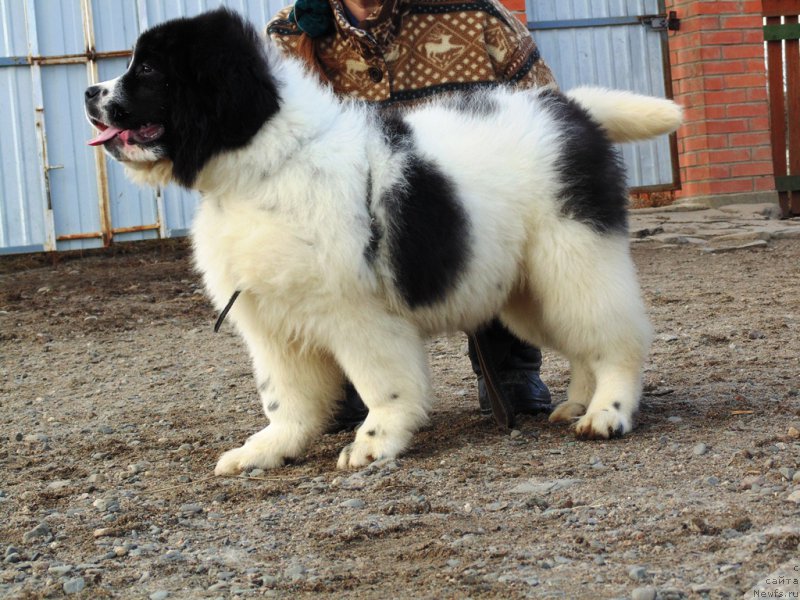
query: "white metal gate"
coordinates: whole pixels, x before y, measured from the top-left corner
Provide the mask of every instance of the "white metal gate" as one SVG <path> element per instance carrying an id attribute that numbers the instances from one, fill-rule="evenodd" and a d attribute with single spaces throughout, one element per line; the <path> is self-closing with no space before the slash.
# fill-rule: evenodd
<path id="1" fill-rule="evenodd" d="M 667 28 L 679 26 L 677 20 L 666 13 L 664 0 L 527 0 L 528 26 L 545 61 L 553 71 L 561 88 L 567 90 L 575 86 L 593 84 L 663 97 L 672 97 L 668 47 Z M 675 135 L 652 141 L 621 146 L 628 173 L 628 183 L 635 191 L 661 191 L 679 188 L 679 175 Z"/>

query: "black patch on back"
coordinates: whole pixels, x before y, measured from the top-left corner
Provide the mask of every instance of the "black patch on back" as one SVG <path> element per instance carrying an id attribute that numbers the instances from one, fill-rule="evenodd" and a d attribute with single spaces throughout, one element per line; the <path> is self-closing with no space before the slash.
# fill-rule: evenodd
<path id="1" fill-rule="evenodd" d="M 561 191 L 562 214 L 583 223 L 602 233 L 625 233 L 627 229 L 627 188 L 624 168 L 619 154 L 608 138 L 605 132 L 580 105 L 557 92 L 546 92 L 539 96 L 561 126 L 562 136 L 565 141 L 556 164 L 563 187 Z"/>
<path id="2" fill-rule="evenodd" d="M 458 201 L 453 184 L 434 163 L 410 153 L 404 171 L 405 183 L 396 185 L 385 193 L 382 199 L 386 209 L 389 224 L 388 241 L 391 264 L 398 289 L 409 306 L 413 308 L 432 304 L 442 300 L 455 285 L 468 259 L 469 222 L 467 216 Z"/>

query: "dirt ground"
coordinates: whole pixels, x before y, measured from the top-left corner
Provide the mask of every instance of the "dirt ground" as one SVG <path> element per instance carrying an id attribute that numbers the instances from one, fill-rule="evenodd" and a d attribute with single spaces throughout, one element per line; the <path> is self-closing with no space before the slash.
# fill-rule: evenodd
<path id="1" fill-rule="evenodd" d="M 22 257 L 0 261 L 0 559 L 0 596 L 22 598 L 59 597 L 66 594 L 87 598 L 312 597 L 397 598 L 752 598 L 776 589 L 789 599 L 800 587 L 800 242 L 777 239 L 764 248 L 709 255 L 692 246 L 660 248 L 654 242 L 634 244 L 634 255 L 656 331 L 637 428 L 623 439 L 606 442 L 577 442 L 568 428 L 550 425 L 541 417 L 522 417 L 514 432 L 501 432 L 477 411 L 476 391 L 462 336 L 438 339 L 429 344 L 437 398 L 430 425 L 417 435 L 408 454 L 352 473 L 335 470 L 336 456 L 353 434 L 325 435 L 302 461 L 279 470 L 229 478 L 211 476 L 217 457 L 265 425 L 244 347 L 227 323 L 216 336 L 211 329 L 216 316 L 201 294 L 182 242 L 52 263 Z M 564 399 L 567 377 L 565 361 L 546 351 L 543 375 L 558 402 Z"/>

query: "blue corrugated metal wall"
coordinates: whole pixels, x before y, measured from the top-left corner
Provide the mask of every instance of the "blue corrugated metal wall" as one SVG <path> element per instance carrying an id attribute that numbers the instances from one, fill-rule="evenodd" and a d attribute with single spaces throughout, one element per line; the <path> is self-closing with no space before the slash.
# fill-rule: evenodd
<path id="1" fill-rule="evenodd" d="M 623 89 L 663 97 L 667 95 L 666 81 L 670 78 L 666 70 L 666 32 L 653 29 L 649 24 L 636 22 L 636 17 L 664 14 L 664 0 L 565 0 L 555 1 L 527 0 L 527 15 L 532 33 L 544 59 L 552 69 L 561 88 L 568 89 L 581 85 L 595 84 L 616 89 Z M 664 136 L 657 140 L 621 146 L 628 172 L 628 184 L 633 187 L 674 188 L 673 178 L 677 177 L 673 164 L 677 158 L 668 138 Z"/>
<path id="2" fill-rule="evenodd" d="M 115 242 L 181 235 L 188 230 L 197 201 L 196 196 L 172 186 L 159 191 L 136 187 L 126 180 L 120 165 L 84 144 L 94 134 L 83 115 L 83 91 L 90 82 L 111 79 L 124 71 L 130 49 L 141 31 L 154 24 L 177 16 L 190 16 L 224 4 L 246 15 L 256 23 L 266 23 L 286 2 L 273 0 L 0 0 L 0 131 L 5 132 L 0 138 L 0 253 L 91 248 L 102 246 L 112 235 Z"/>
<path id="3" fill-rule="evenodd" d="M 90 82 L 107 80 L 123 73 L 132 44 L 143 29 L 169 18 L 192 15 L 224 4 L 248 16 L 254 23 L 264 23 L 288 1 L 277 0 L 0 0 L 0 131 L 4 132 L 0 139 L 0 253 L 91 248 L 109 242 L 183 235 L 189 227 L 198 198 L 173 186 L 157 191 L 134 186 L 126 180 L 120 165 L 84 144 L 94 133 L 83 116 L 83 91 Z M 564 89 L 585 82 L 664 95 L 663 66 L 660 57 L 662 38 L 640 25 L 622 27 L 562 28 L 535 30 L 533 35 Z M 655 13 L 659 0 L 528 0 L 528 18 L 534 22 Z M 670 181 L 669 142 L 661 140 L 624 149 L 633 185 L 657 185 Z"/>

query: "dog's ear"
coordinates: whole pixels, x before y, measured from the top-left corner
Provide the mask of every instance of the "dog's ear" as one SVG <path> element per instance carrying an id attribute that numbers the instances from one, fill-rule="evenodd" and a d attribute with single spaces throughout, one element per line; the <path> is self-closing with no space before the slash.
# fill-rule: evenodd
<path id="1" fill-rule="evenodd" d="M 187 20 L 189 27 L 182 32 L 186 37 L 182 40 L 171 40 L 174 51 L 171 57 L 172 74 L 169 92 L 171 143 L 170 152 L 175 180 L 189 188 L 209 159 L 219 152 L 239 148 L 247 144 L 272 115 L 278 111 L 279 101 L 277 86 L 270 72 L 262 40 L 253 26 L 231 11 L 221 9 Z"/>

